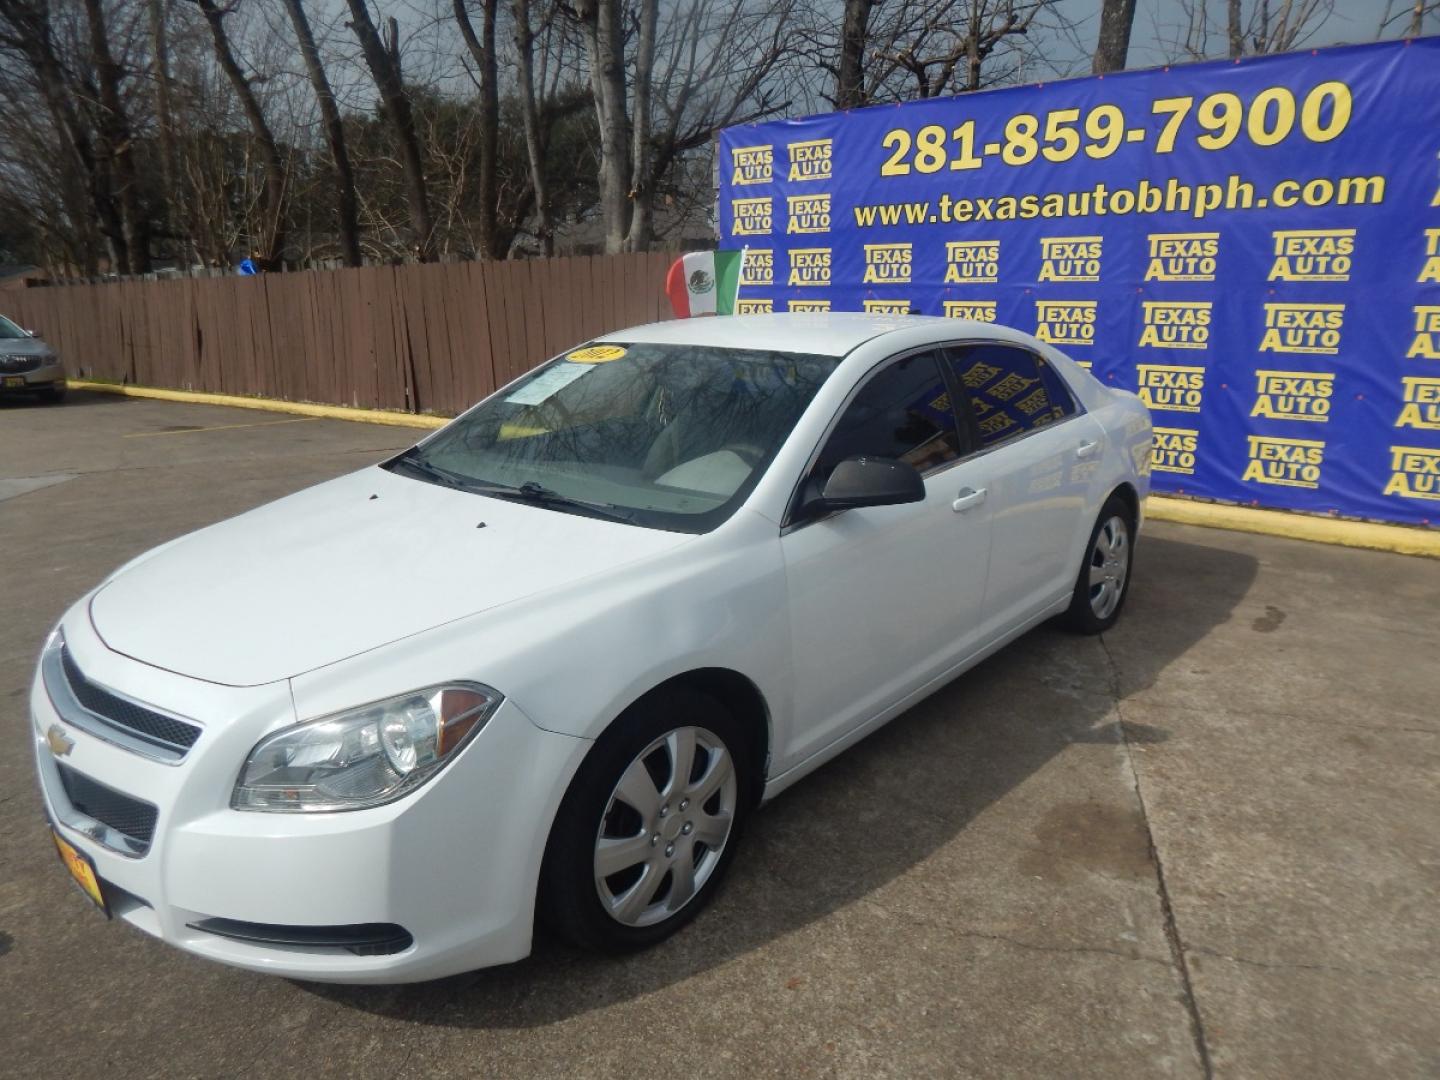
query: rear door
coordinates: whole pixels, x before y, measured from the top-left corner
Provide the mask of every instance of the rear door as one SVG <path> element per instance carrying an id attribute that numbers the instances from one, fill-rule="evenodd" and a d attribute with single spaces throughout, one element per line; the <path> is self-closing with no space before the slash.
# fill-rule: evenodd
<path id="1" fill-rule="evenodd" d="M 984 605 L 987 637 L 1002 634 L 1070 593 L 1079 567 L 1080 551 L 1093 523 L 1090 514 L 1099 463 L 1103 457 L 1105 433 L 1100 423 L 1084 412 L 1058 372 L 1034 351 L 1008 342 L 978 342 L 949 347 L 947 355 L 955 381 L 965 389 L 963 407 L 968 409 L 979 444 L 978 460 L 987 462 L 988 499 L 992 517 L 992 550 Z"/>
<path id="2" fill-rule="evenodd" d="M 970 427 L 958 422 L 939 347 L 888 360 L 864 379 L 822 442 L 801 486 L 797 504 L 807 490 L 819 490 L 836 463 L 856 455 L 898 458 L 915 466 L 925 478 L 926 500 L 906 505 L 854 509 L 809 520 L 793 515 L 781 538 L 786 567 L 794 675 L 794 740 L 779 752 L 781 769 L 805 760 L 955 664 L 971 651 L 978 633 L 990 545 L 989 505 L 985 502 L 984 459 L 971 456 Z"/>

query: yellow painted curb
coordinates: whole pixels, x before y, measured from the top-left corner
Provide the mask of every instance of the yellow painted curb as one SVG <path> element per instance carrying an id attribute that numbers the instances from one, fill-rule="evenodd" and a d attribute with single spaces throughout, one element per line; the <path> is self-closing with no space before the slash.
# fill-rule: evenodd
<path id="1" fill-rule="evenodd" d="M 1380 551 L 1440 558 L 1440 530 L 1343 520 L 1298 513 L 1290 513 L 1156 496 L 1147 499 L 1146 517 L 1151 520 L 1225 529 Z"/>
<path id="2" fill-rule="evenodd" d="M 70 379 L 67 384 L 70 388 L 90 390 L 128 396 L 196 404 L 255 409 L 313 417 L 417 428 L 434 429 L 448 423 L 448 418 L 405 413 L 220 394 L 173 390 Z"/>

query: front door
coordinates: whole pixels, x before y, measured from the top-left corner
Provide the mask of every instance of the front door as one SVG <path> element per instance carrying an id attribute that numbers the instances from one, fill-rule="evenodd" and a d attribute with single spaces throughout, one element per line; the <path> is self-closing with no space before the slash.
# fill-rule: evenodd
<path id="1" fill-rule="evenodd" d="M 925 478 L 926 498 L 914 504 L 856 509 L 793 524 L 781 539 L 786 564 L 794 672 L 794 717 L 791 745 L 777 749 L 777 772 L 798 764 L 942 673 L 972 651 L 978 635 L 990 547 L 990 508 L 986 501 L 988 465 L 983 457 L 966 459 L 969 435 L 958 424 L 941 370 L 939 349 L 894 359 L 871 374 L 841 414 L 819 454 L 804 487 L 818 491 L 838 461 L 858 455 L 898 458 L 916 466 Z"/>

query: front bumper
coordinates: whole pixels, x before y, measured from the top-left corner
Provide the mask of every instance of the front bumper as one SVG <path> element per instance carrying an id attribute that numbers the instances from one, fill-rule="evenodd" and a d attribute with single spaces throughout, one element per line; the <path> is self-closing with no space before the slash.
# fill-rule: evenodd
<path id="1" fill-rule="evenodd" d="M 18 372 L 0 371 L 0 393 L 34 393 L 47 390 L 63 390 L 67 384 L 64 366 L 59 360 L 54 360 L 28 371 Z"/>
<path id="2" fill-rule="evenodd" d="M 529 953 L 538 870 L 555 809 L 589 742 L 540 730 L 512 702 L 505 702 L 481 732 L 438 777 L 399 802 L 362 811 L 308 814 L 240 812 L 228 807 L 231 789 L 247 752 L 289 706 L 288 684 L 242 689 L 206 684 L 141 664 L 107 650 L 81 618 L 66 625 L 67 646 L 86 677 L 138 700 L 160 702 L 184 716 L 228 718 L 225 723 L 208 723 L 184 760 L 174 764 L 148 758 L 66 722 L 37 672 L 30 699 L 36 762 L 47 812 L 63 837 L 92 858 L 115 916 L 186 951 L 231 965 L 301 979 L 356 983 L 419 981 L 519 959 Z M 159 808 L 149 849 L 139 856 L 101 843 L 60 780 L 60 766 Z M 238 924 L 295 930 L 384 925 L 400 927 L 412 940 L 408 946 L 379 954 L 293 933 L 264 942 L 213 931 Z M 58 759 L 46 736 L 56 726 L 73 745 Z"/>

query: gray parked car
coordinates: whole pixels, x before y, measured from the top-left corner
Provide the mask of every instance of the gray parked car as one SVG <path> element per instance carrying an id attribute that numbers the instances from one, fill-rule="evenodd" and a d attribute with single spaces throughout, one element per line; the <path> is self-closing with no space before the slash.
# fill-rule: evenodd
<path id="1" fill-rule="evenodd" d="M 44 400 L 57 402 L 63 399 L 67 384 L 63 364 L 52 348 L 35 334 L 24 329 L 0 315 L 0 396 L 20 393 L 40 395 Z"/>

